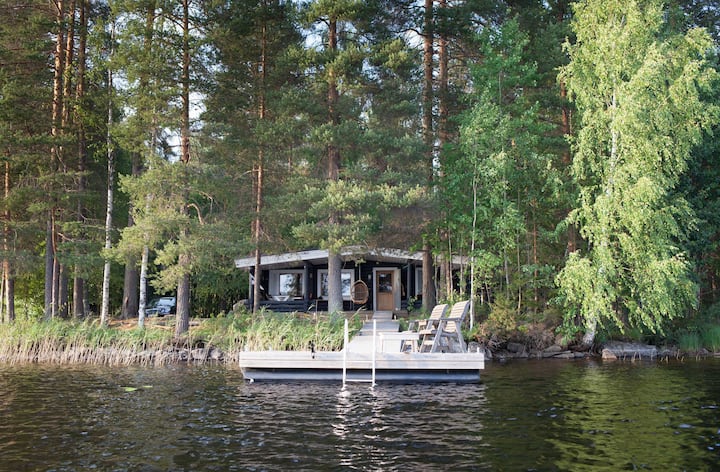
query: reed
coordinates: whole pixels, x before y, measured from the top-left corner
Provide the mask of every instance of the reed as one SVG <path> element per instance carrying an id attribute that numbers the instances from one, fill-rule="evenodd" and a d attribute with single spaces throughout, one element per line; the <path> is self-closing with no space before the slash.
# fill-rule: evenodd
<path id="1" fill-rule="evenodd" d="M 710 324 L 705 327 L 702 331 L 702 343 L 705 348 L 713 352 L 720 352 L 720 325 L 716 324 Z"/>
<path id="2" fill-rule="evenodd" d="M 678 338 L 678 346 L 681 351 L 688 352 L 696 352 L 700 350 L 702 346 L 701 338 L 698 332 L 694 331 L 687 331 L 680 334 Z"/>
<path id="3" fill-rule="evenodd" d="M 342 348 L 344 317 L 324 314 L 310 315 L 297 313 L 283 314 L 263 311 L 253 316 L 246 312 L 224 315 L 204 321 L 201 327 L 194 331 L 193 337 L 202 340 L 227 352 L 236 352 L 246 350 L 309 350 L 313 345 L 316 350 L 337 350 Z M 359 317 L 353 316 L 351 320 L 352 331 L 358 331 L 362 323 Z"/>
<path id="4" fill-rule="evenodd" d="M 29 319 L 19 319 L 12 323 L 0 325 L 0 361 L 9 363 L 26 362 L 80 363 L 118 365 L 140 363 L 152 363 L 155 359 L 154 352 L 166 349 L 171 345 L 171 334 L 158 330 L 123 330 L 111 327 L 103 327 L 95 320 L 78 321 L 74 320 L 53 320 L 45 321 Z"/>
<path id="5" fill-rule="evenodd" d="M 142 330 L 131 324 L 118 324 L 101 327 L 97 320 L 78 321 L 57 319 L 45 321 L 39 319 L 23 318 L 7 324 L 0 324 L 0 362 L 10 363 L 29 362 L 60 363 L 81 363 L 115 365 L 144 364 L 160 365 L 191 357 L 181 355 L 183 351 L 189 352 L 193 347 L 211 347 L 222 351 L 225 362 L 233 362 L 239 352 L 246 350 L 310 350 L 311 346 L 318 350 L 336 350 L 342 348 L 344 317 L 331 315 L 283 314 L 264 312 L 254 315 L 242 312 L 194 321 L 188 335 L 182 339 L 173 339 L 172 319 L 163 320 L 163 325 L 148 325 Z M 351 321 L 353 333 L 361 328 L 362 321 L 355 315 Z"/>

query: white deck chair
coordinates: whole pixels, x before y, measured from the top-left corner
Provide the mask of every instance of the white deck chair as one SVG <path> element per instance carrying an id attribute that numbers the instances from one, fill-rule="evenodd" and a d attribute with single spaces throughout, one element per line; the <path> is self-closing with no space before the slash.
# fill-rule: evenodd
<path id="1" fill-rule="evenodd" d="M 470 301 L 466 300 L 454 304 L 446 317 L 441 318 L 434 333 L 430 336 L 424 337 L 421 347 L 421 352 L 436 352 L 440 351 L 447 352 L 465 352 L 466 348 L 464 340 L 462 336 L 461 329 L 463 322 L 469 311 Z"/>

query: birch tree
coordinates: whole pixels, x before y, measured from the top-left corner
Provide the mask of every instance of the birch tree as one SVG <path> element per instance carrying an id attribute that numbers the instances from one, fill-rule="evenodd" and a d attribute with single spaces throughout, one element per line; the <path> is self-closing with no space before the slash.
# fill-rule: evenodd
<path id="1" fill-rule="evenodd" d="M 566 321 L 571 325 L 579 321 L 584 331 L 584 344 L 591 345 L 599 326 L 613 325 L 622 330 L 629 326 L 642 327 L 660 333 L 668 320 L 681 316 L 698 304 L 692 264 L 683 248 L 688 234 L 694 227 L 694 216 L 686 200 L 674 190 L 687 167 L 691 148 L 699 142 L 703 132 L 717 122 L 718 108 L 703 99 L 703 93 L 715 83 L 716 73 L 707 61 L 714 43 L 703 29 L 692 29 L 683 34 L 673 29 L 659 0 L 609 0 L 604 2 L 586 1 L 577 3 L 572 27 L 577 39 L 566 46 L 571 62 L 560 73 L 581 116 L 579 133 L 573 139 L 573 176 L 580 190 L 579 202 L 568 220 L 578 225 L 588 248 L 572 253 L 557 279 L 566 310 Z"/>

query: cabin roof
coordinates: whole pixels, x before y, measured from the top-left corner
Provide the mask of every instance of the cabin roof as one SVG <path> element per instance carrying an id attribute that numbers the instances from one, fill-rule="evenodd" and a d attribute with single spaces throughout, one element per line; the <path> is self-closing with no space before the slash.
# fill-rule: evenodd
<path id="1" fill-rule="evenodd" d="M 375 261 L 393 263 L 399 263 L 422 262 L 422 252 L 412 252 L 400 249 L 388 248 L 371 248 L 363 246 L 344 247 L 340 252 L 341 258 L 345 261 L 356 260 Z M 260 266 L 266 269 L 296 267 L 300 267 L 307 262 L 313 264 L 327 264 L 328 256 L 328 250 L 318 249 L 270 255 L 261 255 Z M 255 256 L 235 259 L 236 268 L 250 269 L 255 266 Z M 453 257 L 453 266 L 460 266 L 462 259 Z"/>

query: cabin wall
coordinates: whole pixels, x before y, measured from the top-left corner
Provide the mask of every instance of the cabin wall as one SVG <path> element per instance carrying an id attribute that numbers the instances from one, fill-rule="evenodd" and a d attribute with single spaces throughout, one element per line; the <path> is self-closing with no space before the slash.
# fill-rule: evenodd
<path id="1" fill-rule="evenodd" d="M 369 293 L 367 302 L 363 304 L 357 304 L 349 300 L 343 300 L 343 310 L 348 311 L 368 310 L 372 311 L 374 307 L 374 294 L 375 290 L 374 270 L 382 268 L 391 269 L 399 269 L 400 279 L 400 297 L 402 310 L 407 310 L 410 303 L 413 309 L 417 309 L 421 304 L 421 292 L 416 286 L 418 264 L 410 263 L 394 263 L 378 261 L 368 261 L 360 263 L 349 261 L 344 263 L 343 270 L 353 270 L 353 279 L 350 284 L 361 279 L 367 286 Z M 275 300 L 271 297 L 278 293 L 271 293 L 271 287 L 276 286 L 270 279 L 272 271 L 267 269 L 263 269 L 259 278 L 261 284 L 264 289 L 260 305 L 274 311 L 328 311 L 328 301 L 320 297 L 318 283 L 322 273 L 328 269 L 327 264 L 312 265 L 308 262 L 304 265 L 272 270 L 303 270 L 304 283 L 303 296 L 288 300 Z M 246 305 L 252 308 L 252 297 Z"/>

